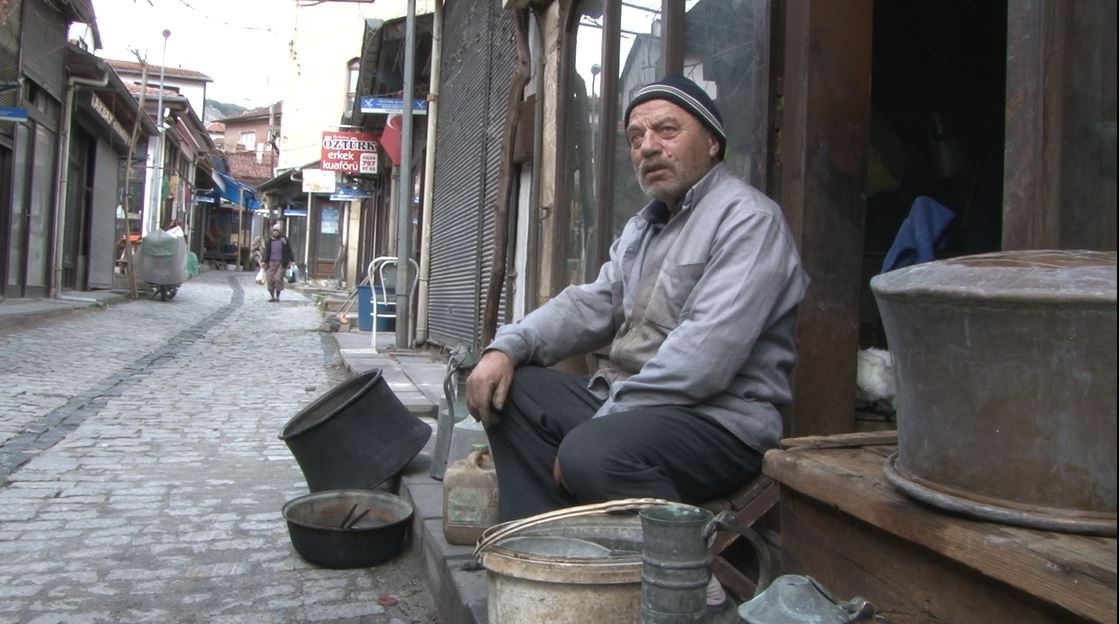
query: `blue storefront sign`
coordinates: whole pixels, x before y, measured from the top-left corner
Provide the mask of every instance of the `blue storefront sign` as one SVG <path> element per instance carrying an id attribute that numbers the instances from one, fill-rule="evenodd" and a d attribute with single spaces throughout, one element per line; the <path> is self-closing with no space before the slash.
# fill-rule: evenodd
<path id="1" fill-rule="evenodd" d="M 361 96 L 361 113 L 395 114 L 403 113 L 404 103 L 403 99 L 372 96 Z M 412 110 L 413 114 L 426 114 L 428 101 L 426 99 L 418 98 L 413 100 Z"/>
<path id="2" fill-rule="evenodd" d="M 28 120 L 28 109 L 22 107 L 0 106 L 0 121 L 11 121 L 20 122 Z"/>

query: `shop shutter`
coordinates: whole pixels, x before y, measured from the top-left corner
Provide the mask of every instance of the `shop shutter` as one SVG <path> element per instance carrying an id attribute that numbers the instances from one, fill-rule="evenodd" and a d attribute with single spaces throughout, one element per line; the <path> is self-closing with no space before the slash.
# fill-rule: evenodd
<path id="1" fill-rule="evenodd" d="M 490 273 L 494 256 L 494 245 L 495 221 L 494 208 L 501 194 L 505 192 L 501 179 L 502 140 L 507 113 L 509 87 L 516 61 L 515 25 L 511 12 L 501 9 L 499 3 L 491 3 L 490 56 L 489 89 L 490 96 L 489 117 L 487 127 L 488 144 L 486 168 L 486 194 L 483 206 L 481 288 L 482 295 L 479 307 L 479 339 L 481 330 L 481 311 L 486 306 L 485 296 L 489 285 Z M 505 304 L 512 298 L 502 285 L 497 318 L 499 322 L 505 318 Z M 516 212 L 515 196 L 507 206 L 508 211 Z M 506 240 L 511 242 L 513 233 L 509 232 Z M 515 176 L 517 171 L 511 171 L 510 175 Z"/>
<path id="2" fill-rule="evenodd" d="M 488 194 L 490 151 L 498 148 L 490 144 L 490 105 L 489 56 L 490 46 L 491 2 L 449 1 L 444 10 L 445 23 L 458 25 L 444 31 L 442 73 L 433 202 L 428 327 L 429 339 L 442 345 L 477 347 L 481 310 L 483 253 L 483 232 L 485 202 Z"/>
<path id="3" fill-rule="evenodd" d="M 67 36 L 67 25 L 65 17 L 41 0 L 29 0 L 25 5 L 23 16 L 23 52 L 22 56 L 24 72 L 57 100 L 62 100 L 65 76 L 64 71 Z"/>
<path id="4" fill-rule="evenodd" d="M 90 241 L 88 275 L 88 287 L 93 288 L 111 288 L 113 284 L 113 269 L 115 258 L 116 226 L 116 211 L 118 191 L 118 176 L 121 158 L 108 143 L 98 140 L 96 144 L 93 177 L 93 187 L 90 226 Z"/>
<path id="5" fill-rule="evenodd" d="M 21 15 L 20 3 L 0 3 L 0 82 L 11 83 L 18 79 L 20 72 L 19 60 Z M 19 98 L 19 89 L 10 89 L 0 93 L 0 106 L 14 106 L 18 104 Z M 5 123 L 0 123 L 0 136 L 12 138 L 15 124 Z"/>

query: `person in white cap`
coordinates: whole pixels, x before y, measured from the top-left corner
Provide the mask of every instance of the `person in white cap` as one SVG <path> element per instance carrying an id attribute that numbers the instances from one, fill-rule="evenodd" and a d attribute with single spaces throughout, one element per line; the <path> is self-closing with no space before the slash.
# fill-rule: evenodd
<path id="1" fill-rule="evenodd" d="M 729 494 L 759 473 L 764 451 L 777 446 L 783 430 L 780 407 L 792 399 L 788 376 L 796 358 L 795 335 L 796 311 L 809 283 L 781 210 L 773 201 L 735 175 L 725 162 L 726 134 L 712 99 L 693 81 L 675 74 L 637 90 L 624 112 L 624 128 L 637 181 L 652 201 L 629 220 L 594 282 L 571 286 L 520 321 L 501 327 L 467 380 L 467 408 L 485 426 L 498 477 L 502 520 L 512 520 L 571 505 L 634 497 L 654 497 L 693 504 Z M 548 367 L 566 358 L 609 347 L 609 360 L 588 379 Z M 727 614 L 729 601 L 714 578 L 707 597 L 711 608 Z"/>
<path id="2" fill-rule="evenodd" d="M 285 285 L 285 271 L 287 267 L 294 263 L 294 255 L 287 238 L 283 236 L 281 224 L 277 223 L 271 227 L 271 238 L 265 242 L 262 252 L 261 261 L 266 271 L 266 284 L 270 297 L 268 302 L 277 302 Z"/>

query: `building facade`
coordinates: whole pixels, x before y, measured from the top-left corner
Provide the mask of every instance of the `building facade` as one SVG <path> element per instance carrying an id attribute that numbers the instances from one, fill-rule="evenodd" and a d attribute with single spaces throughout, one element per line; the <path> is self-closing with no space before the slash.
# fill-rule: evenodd
<path id="1" fill-rule="evenodd" d="M 3 277 L 2 292 L 5 297 L 42 297 L 57 292 L 61 285 L 61 214 L 58 208 L 58 181 L 63 168 L 59 161 L 64 119 L 64 104 L 68 91 L 66 65 L 68 29 L 72 22 L 89 23 L 93 17 L 92 5 L 85 0 L 59 4 L 42 0 L 25 0 L 3 4 L 4 18 L 0 23 L 0 102 L 7 113 L 0 122 L 0 273 Z"/>
<path id="2" fill-rule="evenodd" d="M 738 173 L 779 202 L 786 214 L 813 282 L 800 314 L 796 396 L 788 420 L 789 434 L 825 434 L 853 430 L 856 351 L 883 339 L 868 283 L 917 197 L 932 196 L 956 214 L 945 255 L 1025 248 L 1115 249 L 1115 4 L 1107 1 L 872 3 L 861 0 L 777 2 L 745 0 L 571 0 L 507 2 L 503 11 L 482 0 L 447 0 L 436 10 L 436 33 L 443 21 L 457 25 L 434 42 L 439 77 L 430 99 L 438 103 L 433 201 L 416 258 L 431 254 L 420 279 L 430 290 L 420 296 L 417 340 L 480 349 L 492 325 L 518 318 L 570 284 L 592 278 L 622 223 L 645 203 L 634 182 L 619 120 L 633 88 L 672 71 L 686 74 L 707 90 L 723 113 L 729 137 L 727 160 Z M 504 120 L 511 128 L 495 145 L 493 131 Z M 500 109 L 497 101 L 512 91 L 514 106 Z M 485 190 L 492 175 L 499 180 L 492 196 Z M 489 258 L 508 259 L 499 272 Z"/>

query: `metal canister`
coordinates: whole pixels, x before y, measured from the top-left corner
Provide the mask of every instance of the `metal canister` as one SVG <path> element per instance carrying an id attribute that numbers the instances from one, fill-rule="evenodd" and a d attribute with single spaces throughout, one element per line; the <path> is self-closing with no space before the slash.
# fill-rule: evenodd
<path id="1" fill-rule="evenodd" d="M 643 538 L 640 622 L 644 624 L 682 624 L 702 622 L 705 616 L 706 588 L 710 574 L 710 560 L 704 536 L 711 528 L 713 514 L 705 509 L 681 504 L 672 504 L 646 508 L 640 511 Z"/>
<path id="2" fill-rule="evenodd" d="M 871 282 L 896 366 L 898 393 L 898 452 L 886 462 L 885 476 L 905 493 L 938 507 L 994 521 L 1049 530 L 1116 535 L 1116 252 L 1031 250 L 992 253 L 925 263 L 876 276 Z"/>

